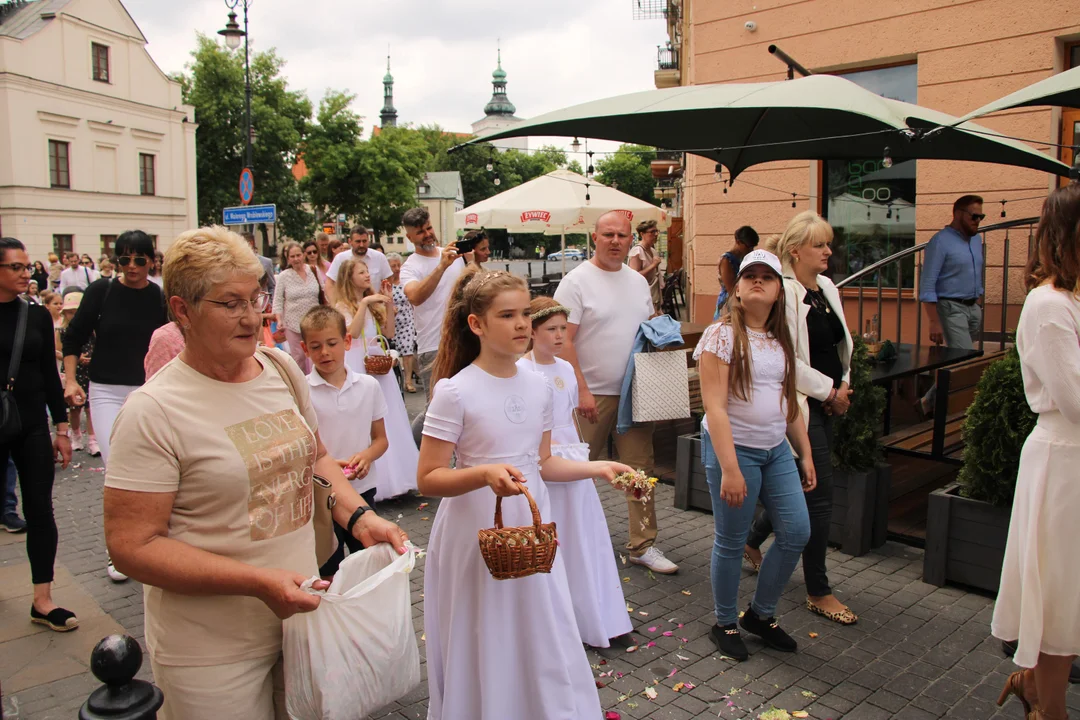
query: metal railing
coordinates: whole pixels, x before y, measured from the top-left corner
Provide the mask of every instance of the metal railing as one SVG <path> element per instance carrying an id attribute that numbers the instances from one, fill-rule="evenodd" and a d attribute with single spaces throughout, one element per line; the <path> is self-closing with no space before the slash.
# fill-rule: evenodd
<path id="1" fill-rule="evenodd" d="M 667 46 L 661 45 L 657 46 L 658 54 L 658 69 L 663 71 L 666 70 L 679 70 L 679 57 L 669 43 Z"/>
<path id="2" fill-rule="evenodd" d="M 858 317 L 857 332 L 862 333 L 864 326 L 864 280 L 876 276 L 876 298 L 879 333 L 884 303 L 884 277 L 886 269 L 896 265 L 896 341 L 902 341 L 903 313 L 905 299 L 903 283 L 904 273 L 900 263 L 908 257 L 916 255 L 914 298 L 916 305 L 916 349 L 921 345 L 922 301 L 918 292 L 917 281 L 922 271 L 922 253 L 929 243 L 923 243 L 899 251 L 864 268 L 837 282 L 837 287 L 841 290 L 858 283 Z M 1032 217 L 996 223 L 979 228 L 983 243 L 983 257 L 982 278 L 985 291 L 987 269 L 990 252 L 989 237 L 991 233 L 1004 232 L 1005 236 L 1002 245 L 1002 261 L 1001 314 L 998 340 L 1002 346 L 1012 341 L 1008 328 L 1009 294 L 1009 270 L 1014 267 L 1010 261 L 1011 238 L 1010 233 L 1018 231 L 1022 234 L 1026 228 L 1027 251 L 1024 265 L 1032 250 L 1034 229 L 1039 219 Z M 982 318 L 979 341 L 979 350 L 983 349 L 986 339 L 986 304 L 985 299 L 982 306 Z"/>

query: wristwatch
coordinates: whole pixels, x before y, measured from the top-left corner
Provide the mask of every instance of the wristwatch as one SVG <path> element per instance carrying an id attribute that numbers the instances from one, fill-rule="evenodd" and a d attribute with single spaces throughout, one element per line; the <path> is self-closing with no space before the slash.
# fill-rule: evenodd
<path id="1" fill-rule="evenodd" d="M 363 514 L 372 511 L 370 507 L 366 505 L 361 505 L 354 511 L 349 520 L 346 527 L 348 536 L 352 536 L 354 526 Z"/>

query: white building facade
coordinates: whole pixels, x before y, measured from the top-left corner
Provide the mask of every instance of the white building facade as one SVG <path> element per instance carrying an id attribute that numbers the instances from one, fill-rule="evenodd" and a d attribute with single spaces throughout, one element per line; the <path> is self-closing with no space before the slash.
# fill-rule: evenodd
<path id="1" fill-rule="evenodd" d="M 0 233 L 23 240 L 32 258 L 44 260 L 48 252 L 72 250 L 95 257 L 112 253 L 112 242 L 124 230 L 139 229 L 156 238 L 159 249 L 165 249 L 179 233 L 197 226 L 197 199 L 194 107 L 183 105 L 181 87 L 160 70 L 146 51 L 146 39 L 119 0 L 36 0 L 15 4 L 0 16 Z"/>

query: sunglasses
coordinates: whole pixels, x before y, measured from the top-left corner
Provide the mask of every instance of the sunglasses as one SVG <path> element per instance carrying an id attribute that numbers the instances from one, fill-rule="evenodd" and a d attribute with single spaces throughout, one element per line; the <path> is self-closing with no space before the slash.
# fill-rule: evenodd
<path id="1" fill-rule="evenodd" d="M 318 251 L 314 249 L 312 249 L 305 251 L 306 256 L 307 255 L 317 255 Z"/>
<path id="2" fill-rule="evenodd" d="M 122 267 L 126 267 L 133 262 L 138 267 L 145 267 L 149 261 L 145 256 L 121 256 L 117 258 L 117 264 Z"/>
<path id="3" fill-rule="evenodd" d="M 85 267 L 92 267 L 93 264 L 92 261 L 83 261 L 82 260 L 81 265 Z"/>
<path id="4" fill-rule="evenodd" d="M 965 210 L 964 212 L 970 216 L 975 222 L 980 222 L 986 218 L 986 215 L 981 213 L 972 213 Z"/>

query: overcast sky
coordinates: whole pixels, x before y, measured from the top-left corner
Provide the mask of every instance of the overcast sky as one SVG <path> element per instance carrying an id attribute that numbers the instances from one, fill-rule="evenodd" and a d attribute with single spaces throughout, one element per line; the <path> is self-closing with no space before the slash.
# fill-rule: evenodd
<path id="1" fill-rule="evenodd" d="M 492 95 L 491 74 L 496 66 L 496 46 L 501 40 L 503 69 L 508 73 L 508 96 L 517 108 L 517 116 L 527 118 L 584 101 L 652 88 L 657 46 L 667 40 L 664 20 L 633 20 L 633 0 L 305 0 L 255 0 L 249 11 L 251 40 L 256 49 L 274 47 L 286 61 L 284 72 L 291 88 L 304 90 L 316 106 L 327 88 L 346 89 L 356 95 L 354 109 L 364 117 L 365 133 L 378 123 L 387 51 L 389 45 L 399 123 L 438 124 L 446 130 L 471 131 L 471 123 L 483 117 L 483 108 Z M 185 69 L 198 31 L 211 36 L 224 26 L 228 13 L 224 0 L 190 0 L 186 2 L 163 2 L 159 0 L 122 0 L 149 41 L 148 50 L 163 71 L 170 73 Z M 598 150 L 612 147 L 606 144 L 591 146 Z"/>

